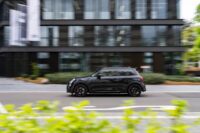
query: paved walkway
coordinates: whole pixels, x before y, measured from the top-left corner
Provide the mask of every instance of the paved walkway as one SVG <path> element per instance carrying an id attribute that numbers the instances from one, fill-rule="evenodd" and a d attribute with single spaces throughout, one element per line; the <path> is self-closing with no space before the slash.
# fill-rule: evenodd
<path id="1" fill-rule="evenodd" d="M 15 78 L 0 78 L 0 91 L 65 91 L 66 85 L 62 85 L 46 84 L 35 84 L 22 81 L 14 79 Z"/>

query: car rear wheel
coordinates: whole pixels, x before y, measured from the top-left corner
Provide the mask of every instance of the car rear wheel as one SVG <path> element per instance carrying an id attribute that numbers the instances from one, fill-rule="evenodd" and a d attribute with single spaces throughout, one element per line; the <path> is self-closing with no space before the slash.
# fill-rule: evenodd
<path id="1" fill-rule="evenodd" d="M 141 95 L 141 91 L 139 87 L 135 85 L 131 85 L 128 89 L 128 94 L 133 97 L 140 97 Z"/>
<path id="2" fill-rule="evenodd" d="M 81 97 L 83 97 L 87 95 L 87 87 L 84 85 L 83 85 L 80 84 L 76 86 L 73 93 L 74 93 L 74 96 Z"/>

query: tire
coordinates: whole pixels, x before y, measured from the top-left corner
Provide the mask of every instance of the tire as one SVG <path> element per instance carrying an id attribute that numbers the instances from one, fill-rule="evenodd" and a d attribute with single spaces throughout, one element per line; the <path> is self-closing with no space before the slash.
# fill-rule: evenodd
<path id="1" fill-rule="evenodd" d="M 73 95 L 77 97 L 85 97 L 87 94 L 87 87 L 85 85 L 79 84 L 77 86 L 76 84 L 74 91 L 73 90 Z"/>
<path id="2" fill-rule="evenodd" d="M 140 97 L 141 95 L 141 89 L 136 85 L 131 85 L 128 89 L 128 94 L 132 97 Z"/>

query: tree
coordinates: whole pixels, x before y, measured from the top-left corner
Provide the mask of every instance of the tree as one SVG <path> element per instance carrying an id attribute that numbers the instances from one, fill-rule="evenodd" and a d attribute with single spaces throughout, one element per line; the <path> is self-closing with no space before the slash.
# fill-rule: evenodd
<path id="1" fill-rule="evenodd" d="M 185 61 L 189 61 L 198 62 L 200 61 L 200 26 L 195 26 L 196 27 L 191 27 L 184 32 L 183 33 L 183 40 L 188 40 L 183 42 L 187 42 L 185 43 L 190 44 L 192 39 L 194 39 L 193 43 L 193 47 L 186 52 L 183 57 Z M 199 22 L 200 24 L 200 3 L 197 8 L 196 13 L 194 20 L 194 23 L 197 25 Z"/>
<path id="2" fill-rule="evenodd" d="M 182 41 L 184 46 L 193 46 L 194 44 L 194 42 L 197 36 L 196 32 L 196 28 L 198 27 L 194 26 L 191 26 L 186 28 L 185 28 L 182 33 Z"/>

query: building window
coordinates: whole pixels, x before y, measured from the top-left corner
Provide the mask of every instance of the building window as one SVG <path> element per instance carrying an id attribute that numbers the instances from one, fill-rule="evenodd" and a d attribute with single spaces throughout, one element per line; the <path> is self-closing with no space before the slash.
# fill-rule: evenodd
<path id="1" fill-rule="evenodd" d="M 141 30 L 142 38 L 142 45 L 145 46 L 153 46 L 156 42 L 156 31 L 154 26 L 142 26 L 142 32 Z"/>
<path id="2" fill-rule="evenodd" d="M 68 40 L 69 46 L 84 46 L 84 30 L 83 26 L 69 26 L 68 33 Z"/>
<path id="3" fill-rule="evenodd" d="M 41 41 L 39 46 L 58 46 L 59 40 L 59 27 L 55 26 L 41 26 Z"/>
<path id="4" fill-rule="evenodd" d="M 49 65 L 47 64 L 38 64 L 38 67 L 43 70 L 45 70 L 49 69 Z"/>
<path id="5" fill-rule="evenodd" d="M 131 36 L 130 38 L 131 32 L 131 27 L 129 26 L 95 26 L 95 46 L 130 46 L 131 40 L 130 42 Z"/>
<path id="6" fill-rule="evenodd" d="M 10 27 L 9 26 L 5 26 L 4 29 L 4 45 L 9 45 L 9 42 L 10 38 L 9 40 L 10 36 Z"/>
<path id="7" fill-rule="evenodd" d="M 142 66 L 141 67 L 144 73 L 145 72 L 153 72 L 153 53 L 149 52 L 145 52 L 147 53 L 144 53 L 144 65 Z"/>
<path id="8" fill-rule="evenodd" d="M 59 70 L 62 71 L 80 71 L 82 67 L 81 63 L 82 59 L 80 59 L 84 56 L 80 53 L 60 53 L 59 56 Z"/>
<path id="9" fill-rule="evenodd" d="M 114 26 L 95 26 L 95 40 L 94 45 L 97 46 L 115 46 L 115 42 L 114 33 L 115 35 L 114 30 Z"/>
<path id="10" fill-rule="evenodd" d="M 167 32 L 167 27 L 165 26 L 157 26 L 157 42 L 158 46 L 166 46 Z"/>
<path id="11" fill-rule="evenodd" d="M 150 5 L 152 5 L 151 18 L 154 19 L 167 19 L 167 0 L 152 0 L 152 4 Z"/>
<path id="12" fill-rule="evenodd" d="M 118 19 L 130 19 L 131 17 L 131 6 L 130 8 L 131 4 L 130 0 L 115 0 L 115 18 Z"/>
<path id="13" fill-rule="evenodd" d="M 147 11 L 147 6 L 146 2 L 147 4 L 146 0 L 136 0 L 136 13 L 135 11 L 136 15 L 135 14 L 137 20 L 138 19 L 146 19 L 147 17 L 146 13 Z"/>
<path id="14" fill-rule="evenodd" d="M 169 53 L 164 53 L 165 60 L 164 58 L 165 64 L 164 68 L 166 73 L 167 74 L 171 74 L 175 75 L 178 74 L 180 69 L 178 64 L 182 64 L 182 53 L 178 52 L 167 52 Z"/>
<path id="15" fill-rule="evenodd" d="M 44 0 L 43 17 L 43 19 L 74 19 L 74 3 L 73 5 L 74 0 Z"/>
<path id="16" fill-rule="evenodd" d="M 142 45 L 145 46 L 166 46 L 167 30 L 166 32 L 167 28 L 166 26 L 142 26 L 141 32 L 142 40 Z"/>
<path id="17" fill-rule="evenodd" d="M 180 19 L 180 0 L 176 0 L 176 7 L 177 19 Z"/>
<path id="18" fill-rule="evenodd" d="M 37 53 L 37 58 L 40 59 L 48 59 L 49 57 L 49 53 L 44 52 L 41 52 Z"/>
<path id="19" fill-rule="evenodd" d="M 172 27 L 173 31 L 173 35 L 174 45 L 176 46 L 180 46 L 181 44 L 181 26 L 174 26 Z"/>
<path id="20" fill-rule="evenodd" d="M 109 0 L 85 0 L 84 4 L 85 6 L 84 5 L 85 9 L 84 14 L 84 19 L 110 19 L 110 9 L 109 2 L 110 4 Z"/>
<path id="21" fill-rule="evenodd" d="M 130 46 L 131 40 L 131 26 L 117 26 L 116 29 L 115 33 L 116 37 L 115 39 L 116 41 L 117 46 Z"/>

